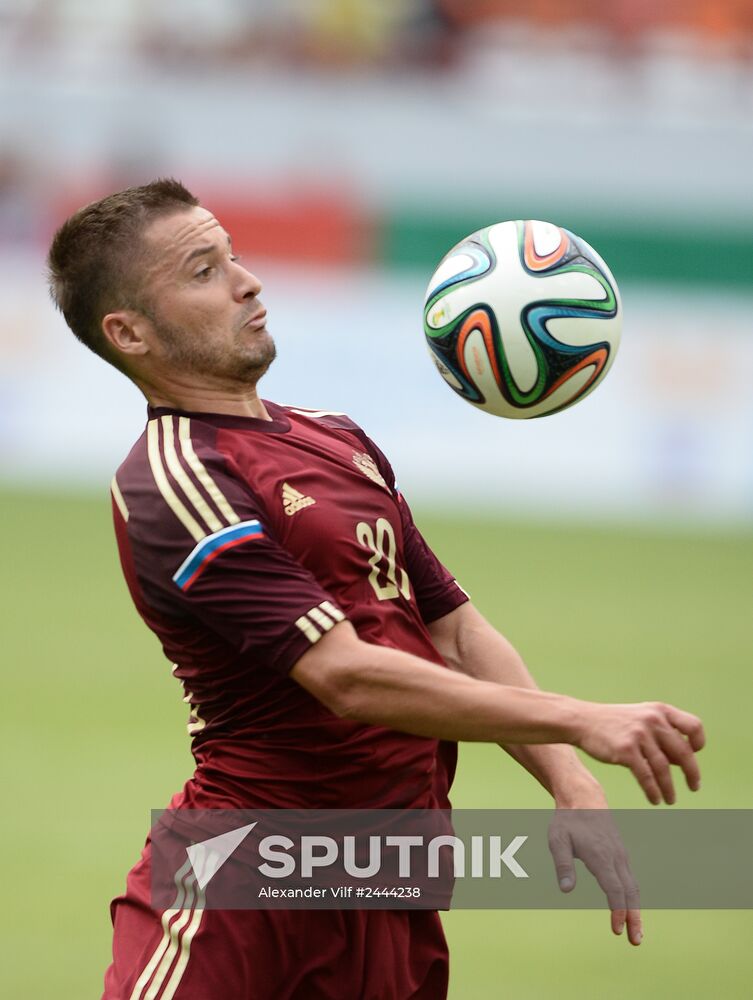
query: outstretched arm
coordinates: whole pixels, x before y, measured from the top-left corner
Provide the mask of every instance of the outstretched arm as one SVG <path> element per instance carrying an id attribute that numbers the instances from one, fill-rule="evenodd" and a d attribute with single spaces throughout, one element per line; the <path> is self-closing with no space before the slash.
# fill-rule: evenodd
<path id="1" fill-rule="evenodd" d="M 339 623 L 297 661 L 290 675 L 338 715 L 419 735 L 452 740 L 496 742 L 510 750 L 552 793 L 559 806 L 583 809 L 603 809 L 606 804 L 601 788 L 566 744 L 576 744 L 598 759 L 629 766 L 652 802 L 675 800 L 669 765 L 679 764 L 691 789 L 701 781 L 694 752 L 703 747 L 704 735 L 699 718 L 665 704 L 602 705 L 537 690 L 514 648 L 466 604 L 431 627 L 436 643 L 450 664 L 467 669 L 472 675 L 440 667 L 411 654 L 362 642 L 348 622 Z M 629 941 L 639 945 L 642 935 L 637 892 L 618 833 L 609 829 L 594 846 L 590 823 L 586 834 L 563 819 L 584 814 L 559 811 L 550 831 L 550 843 L 561 886 L 568 877 L 574 886 L 573 856 L 582 857 L 608 895 L 613 931 L 620 934 L 627 918 Z"/>
<path id="2" fill-rule="evenodd" d="M 521 686 L 509 686 L 443 668 L 406 652 L 362 642 L 348 621 L 339 623 L 297 661 L 290 675 L 337 715 L 422 736 L 451 740 L 520 744 L 575 744 L 597 759 L 629 767 L 652 803 L 671 798 L 670 764 L 680 765 L 691 789 L 699 786 L 700 776 L 695 754 L 705 743 L 700 719 L 672 706 L 654 702 L 629 705 L 598 704 Z"/>

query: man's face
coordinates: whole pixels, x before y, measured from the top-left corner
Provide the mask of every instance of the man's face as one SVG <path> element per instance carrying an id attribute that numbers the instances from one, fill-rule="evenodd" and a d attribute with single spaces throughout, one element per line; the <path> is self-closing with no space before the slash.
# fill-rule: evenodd
<path id="1" fill-rule="evenodd" d="M 241 265 L 233 254 L 229 236 L 210 212 L 201 207 L 193 207 L 154 221 L 143 234 L 147 250 L 143 287 L 145 303 L 143 311 L 150 323 L 159 348 L 153 352 L 157 364 L 164 363 L 172 375 L 200 375 L 212 381 L 237 382 L 254 385 L 275 358 L 275 345 L 266 328 L 266 311 L 258 297 L 262 287 L 259 280 Z"/>

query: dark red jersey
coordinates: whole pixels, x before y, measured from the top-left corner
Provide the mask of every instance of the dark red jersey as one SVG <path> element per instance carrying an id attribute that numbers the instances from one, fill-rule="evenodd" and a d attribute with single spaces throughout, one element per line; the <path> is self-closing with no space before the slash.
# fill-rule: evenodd
<path id="1" fill-rule="evenodd" d="M 443 774 L 436 775 L 437 742 L 339 718 L 287 676 L 294 663 L 335 624 L 347 617 L 363 641 L 404 650 L 441 664 L 425 626 L 468 599 L 423 541 L 396 486 L 391 468 L 377 447 L 345 415 L 266 404 L 272 420 L 149 409 L 148 426 L 113 480 L 113 509 L 121 561 L 132 597 L 142 617 L 160 639 L 192 710 L 189 723 L 197 769 L 190 798 L 193 803 L 245 807 L 428 807 L 445 791 Z"/>

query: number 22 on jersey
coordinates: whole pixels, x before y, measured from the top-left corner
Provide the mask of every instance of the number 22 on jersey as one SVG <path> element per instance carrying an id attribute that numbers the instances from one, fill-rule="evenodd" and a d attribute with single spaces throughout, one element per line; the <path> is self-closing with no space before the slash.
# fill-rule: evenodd
<path id="1" fill-rule="evenodd" d="M 356 527 L 356 536 L 359 544 L 371 552 L 368 561 L 370 567 L 369 580 L 378 600 L 393 600 L 402 595 L 406 600 L 410 600 L 410 582 L 405 570 L 396 563 L 397 547 L 395 533 L 391 523 L 385 518 L 379 517 L 374 526 L 366 522 L 359 522 Z"/>

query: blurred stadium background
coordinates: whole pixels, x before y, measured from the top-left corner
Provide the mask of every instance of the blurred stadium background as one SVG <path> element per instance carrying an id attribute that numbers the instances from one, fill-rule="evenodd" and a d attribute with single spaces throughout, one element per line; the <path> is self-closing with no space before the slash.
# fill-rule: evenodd
<path id="1" fill-rule="evenodd" d="M 160 653 L 129 607 L 110 534 L 107 488 L 113 471 L 143 425 L 144 403 L 128 383 L 76 344 L 46 299 L 43 256 L 51 233 L 69 211 L 111 190 L 166 174 L 178 175 L 219 216 L 260 278 L 280 358 L 263 385 L 270 399 L 346 410 L 383 444 L 435 547 L 488 614 L 520 647 L 543 685 L 598 699 L 666 698 L 705 715 L 710 731 L 702 794 L 690 806 L 725 808 L 751 806 L 749 730 L 753 551 L 753 0 L 289 0 L 0 0 L 0 506 L 2 510 L 6 760 L 5 877 L 3 996 L 18 998 L 97 996 L 110 944 L 106 906 L 136 855 L 152 808 L 161 806 L 190 772 L 181 703 Z M 530 424 L 495 420 L 457 401 L 434 373 L 422 344 L 421 307 L 425 283 L 442 254 L 469 230 L 506 218 L 545 218 L 580 233 L 607 259 L 621 286 L 626 313 L 622 349 L 604 386 L 574 410 Z M 611 938 L 604 914 L 450 913 L 446 923 L 454 951 L 453 998 L 745 996 L 750 915 L 733 913 L 649 914 L 645 945 L 636 953 Z M 545 806 L 545 795 L 486 748 L 465 748 L 456 796 L 457 806 Z M 628 776 L 601 770 L 614 806 L 641 804 Z"/>

